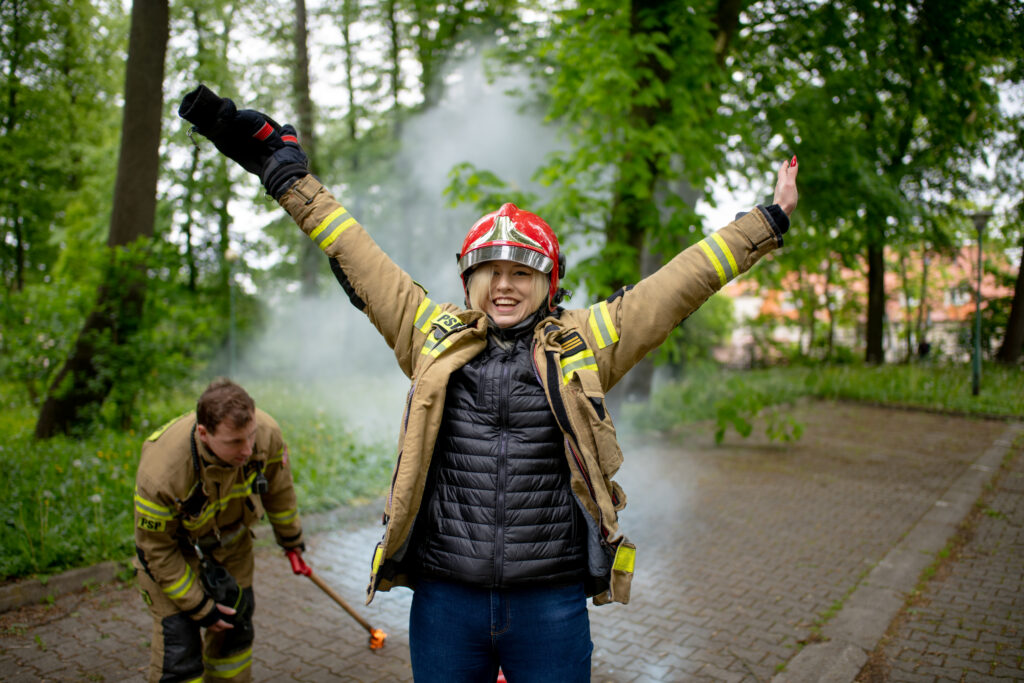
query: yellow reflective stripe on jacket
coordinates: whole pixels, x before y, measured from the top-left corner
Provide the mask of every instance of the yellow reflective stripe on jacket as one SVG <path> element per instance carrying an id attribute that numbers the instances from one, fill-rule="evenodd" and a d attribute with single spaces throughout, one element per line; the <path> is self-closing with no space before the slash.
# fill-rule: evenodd
<path id="1" fill-rule="evenodd" d="M 619 341 L 619 337 L 615 329 L 606 301 L 603 301 L 590 307 L 589 325 L 596 340 L 599 348 L 604 348 Z"/>
<path id="2" fill-rule="evenodd" d="M 276 512 L 267 511 L 267 517 L 272 524 L 279 525 L 289 524 L 297 518 L 298 514 L 297 508 L 290 509 Z"/>
<path id="3" fill-rule="evenodd" d="M 356 223 L 355 218 L 351 216 L 345 208 L 340 206 L 336 210 L 330 213 L 314 230 L 310 232 L 310 238 L 324 251 L 347 229 Z"/>
<path id="4" fill-rule="evenodd" d="M 146 440 L 149 441 L 156 441 L 169 427 L 187 414 L 185 413 L 168 421 L 152 433 Z"/>
<path id="5" fill-rule="evenodd" d="M 452 345 L 452 341 L 451 337 L 445 337 L 439 340 L 429 335 L 421 350 L 421 355 L 430 355 L 435 358 Z"/>
<path id="6" fill-rule="evenodd" d="M 249 648 L 225 658 L 218 658 L 210 657 L 204 654 L 203 658 L 207 676 L 217 678 L 233 678 L 252 665 L 252 647 Z"/>
<path id="7" fill-rule="evenodd" d="M 276 455 L 271 457 L 267 459 L 266 464 L 273 464 L 283 462 L 284 456 L 284 448 L 282 448 Z"/>
<path id="8" fill-rule="evenodd" d="M 376 574 L 379 570 L 383 555 L 383 547 L 379 542 L 375 548 L 373 559 L 372 562 L 371 573 Z"/>
<path id="9" fill-rule="evenodd" d="M 209 503 L 204 509 L 198 518 L 192 519 L 186 518 L 182 520 L 182 524 L 189 530 L 195 529 L 200 527 L 206 523 L 217 513 L 225 509 L 233 499 L 245 497 L 251 494 L 251 489 L 252 483 L 256 476 L 256 472 L 254 471 L 249 474 L 244 483 L 235 484 L 227 495 Z"/>
<path id="10" fill-rule="evenodd" d="M 698 243 L 719 275 L 720 284 L 724 285 L 738 274 L 738 266 L 732 253 L 725 241 L 717 232 Z"/>
<path id="11" fill-rule="evenodd" d="M 169 508 L 155 503 L 144 498 L 136 491 L 134 495 L 135 507 L 136 512 L 145 517 L 158 521 L 168 521 L 174 518 L 174 512 Z"/>
<path id="12" fill-rule="evenodd" d="M 560 361 L 563 383 L 568 383 L 576 371 L 586 369 L 597 371 L 598 367 L 595 362 L 593 352 L 586 348 L 585 350 L 572 356 L 567 358 L 563 357 Z"/>
<path id="13" fill-rule="evenodd" d="M 195 582 L 195 574 L 189 565 L 186 565 L 186 572 L 174 583 L 168 587 L 162 587 L 162 591 L 171 599 L 177 599 L 183 597 Z"/>
<path id="14" fill-rule="evenodd" d="M 620 544 L 616 551 L 613 563 L 613 570 L 621 571 L 631 573 L 634 571 L 635 557 L 636 552 L 635 548 L 625 546 Z"/>
<path id="15" fill-rule="evenodd" d="M 426 334 L 428 334 L 434 319 L 441 314 L 442 310 L 440 304 L 434 304 L 428 297 L 424 297 L 417 310 L 413 325 L 417 329 Z"/>

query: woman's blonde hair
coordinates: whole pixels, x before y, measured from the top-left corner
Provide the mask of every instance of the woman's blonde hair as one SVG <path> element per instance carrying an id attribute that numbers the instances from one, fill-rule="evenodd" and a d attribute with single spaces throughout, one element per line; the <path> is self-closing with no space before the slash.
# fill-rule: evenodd
<path id="1" fill-rule="evenodd" d="M 490 267 L 491 262 L 486 262 L 481 264 L 470 273 L 467 283 L 467 297 L 469 306 L 474 309 L 483 310 L 484 299 L 489 295 L 490 279 L 492 272 Z M 533 290 L 531 311 L 540 307 L 547 300 L 549 280 L 547 275 L 529 267 L 523 266 L 533 273 Z"/>

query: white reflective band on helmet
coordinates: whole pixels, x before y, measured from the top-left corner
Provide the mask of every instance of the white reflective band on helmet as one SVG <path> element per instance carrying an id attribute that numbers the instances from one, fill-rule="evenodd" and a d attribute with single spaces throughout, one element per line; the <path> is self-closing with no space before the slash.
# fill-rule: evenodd
<path id="1" fill-rule="evenodd" d="M 526 266 L 545 274 L 551 272 L 554 264 L 552 259 L 538 251 L 515 245 L 489 245 L 472 250 L 465 254 L 459 261 L 459 270 L 460 274 L 464 273 L 469 269 L 481 263 L 491 261 L 512 261 Z"/>

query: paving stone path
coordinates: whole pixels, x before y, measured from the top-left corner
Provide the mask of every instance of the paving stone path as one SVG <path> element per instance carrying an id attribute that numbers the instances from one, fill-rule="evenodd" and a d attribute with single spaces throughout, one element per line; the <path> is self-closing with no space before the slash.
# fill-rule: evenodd
<path id="1" fill-rule="evenodd" d="M 630 499 L 622 523 L 638 549 L 631 604 L 591 607 L 595 683 L 663 681 L 770 681 L 806 644 L 820 638 L 820 626 L 834 616 L 861 581 L 1008 429 L 1007 423 L 846 404 L 801 404 L 793 413 L 806 427 L 802 440 L 788 444 L 772 443 L 757 435 L 746 441 L 732 435 L 716 447 L 707 424 L 670 439 L 626 437 L 626 461 L 618 477 Z M 377 596 L 370 607 L 362 604 L 371 552 L 381 532 L 378 523 L 361 523 L 312 535 L 308 558 L 314 569 L 373 625 L 390 634 L 384 650 L 369 651 L 366 633 L 306 578 L 294 576 L 280 553 L 269 547 L 258 552 L 255 589 L 257 603 L 254 677 L 256 681 L 410 681 L 407 621 L 411 592 L 401 589 Z M 994 512 L 981 517 L 971 551 L 953 565 L 949 598 L 937 595 L 907 623 L 909 643 L 921 642 L 924 630 L 942 634 L 950 656 L 935 665 L 942 669 L 972 661 L 979 680 L 1024 680 L 1021 614 L 1024 477 L 1020 458 L 989 504 Z M 151 622 L 133 587 L 115 583 L 0 614 L 0 681 L 143 681 L 147 662 Z M 959 669 L 955 678 L 928 678 L 908 646 L 893 640 L 893 680 L 960 680 Z M 952 648 L 968 629 L 979 634 L 958 655 Z M 982 667 L 985 657 L 997 657 L 999 665 Z M 927 658 L 933 645 L 924 645 L 918 660 Z M 904 671 L 926 678 L 902 678 Z"/>
<path id="2" fill-rule="evenodd" d="M 995 479 L 995 484 L 967 521 L 964 535 L 950 560 L 939 565 L 935 574 L 912 600 L 879 648 L 881 659 L 875 663 L 879 670 L 860 679 L 868 683 L 894 682 L 929 683 L 936 681 L 1024 681 L 1024 457 L 1018 450 Z"/>

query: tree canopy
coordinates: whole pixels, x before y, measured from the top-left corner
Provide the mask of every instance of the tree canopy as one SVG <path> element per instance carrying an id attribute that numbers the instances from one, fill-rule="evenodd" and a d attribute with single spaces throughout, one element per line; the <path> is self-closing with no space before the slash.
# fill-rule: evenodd
<path id="1" fill-rule="evenodd" d="M 827 337 L 828 357 L 841 342 L 836 328 L 854 329 L 853 346 L 870 362 L 886 358 L 887 307 L 896 298 L 906 310 L 902 347 L 926 336 L 931 258 L 952 258 L 977 239 L 968 214 L 994 208 L 986 249 L 1007 250 L 1009 264 L 1022 243 L 1019 191 L 1022 184 L 1021 92 L 1024 9 L 1012 0 L 840 0 L 832 3 L 739 0 L 424 3 L 418 0 L 271 3 L 205 0 L 172 3 L 162 21 L 169 38 L 141 91 L 130 88 L 137 59 L 129 49 L 130 16 L 119 1 L 13 1 L 0 4 L 0 62 L 4 95 L 0 100 L 0 271 L 3 275 L 2 376 L 45 411 L 62 399 L 75 405 L 55 429 L 72 432 L 97 419 L 130 421 L 131 404 L 143 389 L 223 365 L 235 335 L 258 330 L 269 300 L 300 290 L 313 297 L 333 294 L 329 270 L 246 175 L 188 131 L 175 112 L 182 95 L 198 83 L 297 125 L 319 174 L 405 266 L 434 248 L 439 227 L 512 200 L 547 218 L 572 253 L 568 284 L 591 298 L 605 297 L 642 277 L 712 228 L 702 211 L 734 192 L 737 212 L 770 201 L 772 169 L 794 154 L 799 156 L 801 201 L 783 252 L 755 274 L 765 288 L 782 289 L 797 312 L 805 354 Z M 466 60 L 484 57 L 490 73 L 520 84 L 514 95 L 523 115 L 558 135 L 523 174 L 503 174 L 500 163 L 452 162 L 445 198 L 463 213 L 438 207 L 408 160 L 415 123 L 456 102 L 472 116 L 484 93 L 465 91 Z M 733 313 L 718 303 L 686 323 L 664 351 L 663 362 L 676 366 L 710 353 L 726 334 Z M 1017 364 L 1024 334 L 1019 274 L 1015 296 L 987 305 L 1001 360 Z M 145 172 L 131 158 L 144 148 L 130 136 L 145 115 L 153 158 Z M 429 156 L 458 142 L 462 130 L 436 130 L 419 150 Z M 61 372 L 75 356 L 86 356 L 87 392 Z M 83 349 L 83 333 L 101 308 L 110 325 Z M 138 294 L 111 304 L 104 293 Z M 541 145 L 539 138 L 515 141 L 526 149 Z M 495 120 L 493 137 L 510 134 Z"/>

